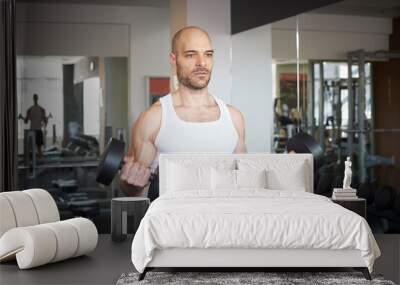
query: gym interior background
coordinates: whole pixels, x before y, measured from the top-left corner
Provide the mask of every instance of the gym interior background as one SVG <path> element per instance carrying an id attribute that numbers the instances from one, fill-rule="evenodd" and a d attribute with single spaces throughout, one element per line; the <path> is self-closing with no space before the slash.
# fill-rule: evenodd
<path id="1" fill-rule="evenodd" d="M 400 4 L 395 0 L 304 1 L 304 6 L 290 9 L 277 3 L 272 7 L 255 0 L 254 8 L 245 1 L 208 1 L 78 0 L 43 1 L 21 0 L 16 4 L 17 26 L 17 77 L 18 113 L 25 117 L 28 108 L 33 105 L 33 93 L 38 95 L 39 103 L 46 111 L 49 123 L 43 129 L 45 138 L 42 158 L 35 152 L 35 137 L 23 120 L 18 120 L 18 189 L 39 187 L 48 190 L 56 200 L 62 219 L 78 216 L 88 217 L 94 221 L 100 233 L 110 233 L 110 198 L 121 195 L 117 178 L 108 188 L 95 182 L 95 174 L 100 155 L 110 137 L 117 137 L 129 143 L 131 125 L 141 112 L 161 96 L 166 95 L 175 84 L 169 80 L 171 74 L 168 58 L 171 34 L 184 25 L 199 25 L 211 34 L 215 51 L 215 65 L 209 89 L 213 94 L 241 110 L 246 122 L 246 142 L 249 152 L 284 152 L 287 140 L 299 129 L 314 136 L 325 151 L 324 163 L 315 171 L 314 192 L 330 197 L 333 187 L 340 187 L 343 180 L 343 161 L 350 155 L 353 161 L 353 187 L 358 189 L 358 195 L 367 199 L 368 222 L 375 233 L 400 233 Z"/>

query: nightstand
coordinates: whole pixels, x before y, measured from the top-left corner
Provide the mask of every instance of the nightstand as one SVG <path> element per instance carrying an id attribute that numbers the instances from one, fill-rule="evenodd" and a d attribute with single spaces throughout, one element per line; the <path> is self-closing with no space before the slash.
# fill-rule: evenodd
<path id="1" fill-rule="evenodd" d="M 366 200 L 362 198 L 354 198 L 352 199 L 331 199 L 333 202 L 338 204 L 345 208 L 350 210 L 358 214 L 364 218 L 366 218 Z"/>
<path id="2" fill-rule="evenodd" d="M 143 218 L 150 204 L 150 200 L 148 198 L 140 197 L 120 197 L 116 198 L 113 198 L 111 202 L 111 233 L 112 241 L 124 241 L 127 237 L 128 233 L 135 234 L 138 228 L 142 218 Z"/>

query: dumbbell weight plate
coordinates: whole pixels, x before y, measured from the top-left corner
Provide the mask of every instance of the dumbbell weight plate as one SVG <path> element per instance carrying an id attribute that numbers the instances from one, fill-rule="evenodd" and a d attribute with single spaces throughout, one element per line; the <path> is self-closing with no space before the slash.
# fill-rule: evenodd
<path id="1" fill-rule="evenodd" d="M 314 160 L 314 169 L 316 169 L 322 165 L 323 161 L 323 156 L 324 156 L 322 148 L 318 142 L 309 134 L 303 132 L 299 132 L 288 140 L 286 147 L 287 148 L 287 152 L 294 151 L 297 153 L 312 153 Z"/>
<path id="2" fill-rule="evenodd" d="M 121 166 L 123 160 L 124 154 L 125 143 L 117 139 L 111 138 L 100 160 L 96 176 L 96 181 L 102 184 L 106 185 L 110 185 Z"/>

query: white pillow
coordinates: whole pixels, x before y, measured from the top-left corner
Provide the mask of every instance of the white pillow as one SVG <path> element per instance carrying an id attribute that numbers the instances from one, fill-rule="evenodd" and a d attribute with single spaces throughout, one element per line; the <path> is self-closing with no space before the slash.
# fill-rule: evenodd
<path id="1" fill-rule="evenodd" d="M 167 172 L 168 173 L 166 182 L 167 186 L 167 191 L 181 191 L 197 189 L 211 189 L 211 167 L 207 166 L 202 166 L 198 167 L 194 166 L 190 166 L 169 162 L 167 166 L 168 167 Z"/>
<path id="2" fill-rule="evenodd" d="M 226 189 L 235 190 L 236 188 L 236 170 L 224 169 L 220 169 L 212 168 L 211 175 L 212 186 L 211 186 L 213 190 L 222 189 Z"/>
<path id="3" fill-rule="evenodd" d="M 238 168 L 241 170 L 253 170 L 251 171 L 266 169 L 267 189 L 278 190 L 306 191 L 309 184 L 308 173 L 309 170 L 306 161 L 299 161 L 295 159 L 297 157 L 287 157 L 283 156 L 276 159 L 238 159 Z"/>
<path id="4" fill-rule="evenodd" d="M 301 191 L 306 192 L 305 186 L 306 185 L 306 178 L 304 168 L 304 164 L 299 164 L 294 167 L 290 169 L 280 170 L 282 169 L 271 169 L 267 171 L 267 186 L 269 189 L 278 190 Z"/>
<path id="5" fill-rule="evenodd" d="M 242 188 L 267 188 L 266 173 L 266 169 L 260 170 L 230 170 L 218 169 L 212 168 L 211 174 L 212 186 L 213 190 L 221 189 L 225 189 L 236 190 Z"/>
<path id="6" fill-rule="evenodd" d="M 261 169 L 263 170 L 236 170 L 237 180 L 237 187 L 240 188 L 267 188 L 267 173 L 265 169 Z"/>

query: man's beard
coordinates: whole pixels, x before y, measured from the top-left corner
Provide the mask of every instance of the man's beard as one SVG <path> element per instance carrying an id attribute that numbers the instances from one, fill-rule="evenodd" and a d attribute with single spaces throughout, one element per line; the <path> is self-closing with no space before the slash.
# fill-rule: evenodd
<path id="1" fill-rule="evenodd" d="M 200 90 L 203 89 L 208 86 L 209 82 L 211 78 L 211 73 L 212 72 L 207 69 L 203 68 L 198 68 L 192 71 L 189 75 L 185 75 L 179 65 L 177 65 L 177 76 L 179 83 L 190 89 L 196 90 Z M 190 78 L 191 73 L 195 76 L 193 73 L 197 72 L 201 72 L 202 71 L 209 73 L 204 76 L 207 76 L 208 74 L 208 78 L 204 81 L 200 82 L 196 82 L 193 78 Z"/>

